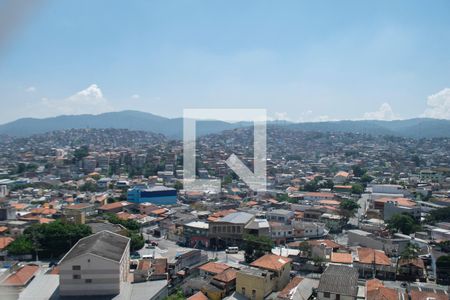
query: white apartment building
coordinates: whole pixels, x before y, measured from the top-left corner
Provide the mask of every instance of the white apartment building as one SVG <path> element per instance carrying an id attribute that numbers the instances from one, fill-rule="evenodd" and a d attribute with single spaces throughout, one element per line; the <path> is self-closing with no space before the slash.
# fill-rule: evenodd
<path id="1" fill-rule="evenodd" d="M 115 295 L 120 294 L 121 283 L 127 281 L 129 269 L 129 260 L 130 238 L 108 231 L 102 231 L 79 240 L 65 256 L 59 261 L 60 275 L 60 296 L 76 296 L 80 297 L 85 296 Z"/>

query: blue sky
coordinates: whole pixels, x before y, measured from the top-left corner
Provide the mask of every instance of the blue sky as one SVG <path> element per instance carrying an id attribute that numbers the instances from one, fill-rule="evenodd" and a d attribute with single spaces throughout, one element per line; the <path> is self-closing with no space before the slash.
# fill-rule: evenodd
<path id="1" fill-rule="evenodd" d="M 22 117 L 44 117 L 62 114 L 97 113 L 127 109 L 134 109 L 171 117 L 181 116 L 183 108 L 266 108 L 270 117 L 301 121 L 348 119 L 392 119 L 425 116 L 450 119 L 450 1 L 374 1 L 369 4 L 365 1 L 141 1 L 53 0 L 43 2 L 29 14 L 21 24 L 8 24 L 9 34 L 0 41 L 0 124 Z M 0 1 L 0 10 L 5 11 L 5 1 Z"/>

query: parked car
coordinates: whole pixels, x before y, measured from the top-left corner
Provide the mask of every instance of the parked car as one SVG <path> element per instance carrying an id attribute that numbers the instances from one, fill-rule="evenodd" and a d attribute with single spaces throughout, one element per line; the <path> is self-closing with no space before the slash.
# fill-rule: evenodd
<path id="1" fill-rule="evenodd" d="M 229 247 L 224 251 L 228 254 L 233 254 L 238 253 L 239 249 L 238 247 Z"/>

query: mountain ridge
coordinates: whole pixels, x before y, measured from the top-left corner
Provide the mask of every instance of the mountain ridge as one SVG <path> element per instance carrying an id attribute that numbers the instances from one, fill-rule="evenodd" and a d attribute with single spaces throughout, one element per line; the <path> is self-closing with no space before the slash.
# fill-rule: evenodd
<path id="1" fill-rule="evenodd" d="M 21 137 L 58 130 L 89 128 L 111 128 L 150 131 L 163 134 L 170 138 L 182 138 L 183 119 L 181 117 L 175 118 L 168 118 L 145 112 L 130 110 L 124 111 L 103 113 L 96 115 L 87 114 L 77 115 L 64 115 L 46 118 L 22 118 L 0 125 L 0 134 Z M 363 133 L 377 135 L 388 135 L 417 138 L 450 137 L 450 120 L 425 118 L 411 118 L 413 119 L 386 121 L 374 120 L 350 120 L 296 123 L 285 121 L 269 121 L 268 124 L 272 126 L 282 126 L 296 130 L 327 132 L 340 132 Z M 251 122 L 230 123 L 216 120 L 203 120 L 197 122 L 197 135 L 204 135 L 242 127 L 251 126 Z"/>

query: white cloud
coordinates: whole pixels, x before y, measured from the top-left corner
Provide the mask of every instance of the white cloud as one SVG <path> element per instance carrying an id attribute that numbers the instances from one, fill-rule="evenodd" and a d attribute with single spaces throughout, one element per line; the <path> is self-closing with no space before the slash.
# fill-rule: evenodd
<path id="1" fill-rule="evenodd" d="M 388 103 L 383 103 L 377 111 L 371 112 L 366 112 L 364 115 L 363 119 L 370 120 L 391 120 L 398 119 L 398 117 L 393 111 L 391 107 Z"/>
<path id="2" fill-rule="evenodd" d="M 130 97 L 133 99 L 140 99 L 140 95 L 138 94 L 134 94 Z"/>
<path id="3" fill-rule="evenodd" d="M 426 117 L 442 119 L 450 119 L 450 88 L 444 88 L 444 89 L 435 94 L 428 96 L 427 101 L 428 106 L 424 112 L 421 116 Z"/>
<path id="4" fill-rule="evenodd" d="M 32 93 L 36 92 L 37 88 L 36 90 L 36 87 L 32 86 L 29 87 L 24 90 L 28 93 Z"/>
<path id="5" fill-rule="evenodd" d="M 64 114 L 68 115 L 79 114 L 97 114 L 105 112 L 112 111 L 113 109 L 108 100 L 104 96 L 100 88 L 96 84 L 92 84 L 85 89 L 80 91 L 73 95 L 67 98 L 60 100 L 53 100 L 46 98 L 42 98 L 41 103 L 50 111 L 51 115 L 57 115 Z"/>

